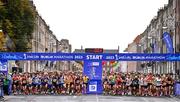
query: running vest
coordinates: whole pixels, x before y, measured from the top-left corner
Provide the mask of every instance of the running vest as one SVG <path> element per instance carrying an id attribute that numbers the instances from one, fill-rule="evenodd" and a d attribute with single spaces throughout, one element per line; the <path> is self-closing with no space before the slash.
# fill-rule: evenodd
<path id="1" fill-rule="evenodd" d="M 140 78 L 139 80 L 139 84 L 142 85 L 144 85 L 144 81 L 143 78 Z"/>
<path id="2" fill-rule="evenodd" d="M 160 78 L 156 78 L 155 82 L 156 80 L 155 84 L 156 83 L 157 86 L 163 85 L 161 83 L 161 79 Z"/>
<path id="3" fill-rule="evenodd" d="M 84 84 L 85 83 L 89 82 L 88 81 L 88 78 L 87 77 L 83 77 Z"/>

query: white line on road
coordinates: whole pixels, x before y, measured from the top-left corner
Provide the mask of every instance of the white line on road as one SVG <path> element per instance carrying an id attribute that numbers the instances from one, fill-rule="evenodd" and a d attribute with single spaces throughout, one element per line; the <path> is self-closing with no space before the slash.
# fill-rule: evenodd
<path id="1" fill-rule="evenodd" d="M 96 102 L 99 102 L 98 95 L 96 93 Z"/>
<path id="2" fill-rule="evenodd" d="M 146 99 L 146 98 L 143 97 L 144 102 L 148 102 Z"/>

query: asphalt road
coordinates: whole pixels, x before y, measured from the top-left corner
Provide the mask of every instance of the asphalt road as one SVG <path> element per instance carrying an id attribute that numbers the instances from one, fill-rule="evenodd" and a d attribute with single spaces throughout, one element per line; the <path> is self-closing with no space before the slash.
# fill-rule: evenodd
<path id="1" fill-rule="evenodd" d="M 87 96 L 5 96 L 5 101 L 3 102 L 180 102 L 180 99 L 173 97 L 174 98 L 163 97 L 157 98 L 159 97 L 138 97 L 122 96 L 110 96 L 94 95 L 89 95 Z"/>

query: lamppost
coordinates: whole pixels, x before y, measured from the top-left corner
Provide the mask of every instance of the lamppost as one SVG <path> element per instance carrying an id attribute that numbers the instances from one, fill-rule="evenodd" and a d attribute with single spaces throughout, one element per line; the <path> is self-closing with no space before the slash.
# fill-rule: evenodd
<path id="1" fill-rule="evenodd" d="M 142 37 L 139 44 L 138 45 L 139 49 L 140 47 L 140 52 L 143 53 L 148 53 L 148 35 L 147 34 L 148 32 L 147 31 L 145 32 L 144 33 Z M 142 61 L 141 64 L 141 68 L 143 68 L 143 73 L 148 73 L 147 61 L 146 63 L 146 61 Z"/>
<path id="2" fill-rule="evenodd" d="M 69 47 L 67 43 L 63 41 L 61 41 L 59 45 L 60 45 L 58 49 L 58 52 L 64 53 L 68 53 L 69 51 Z M 70 62 L 66 61 L 61 61 L 60 64 L 60 69 L 63 70 L 70 70 L 66 68 L 69 67 L 70 67 Z"/>
<path id="3" fill-rule="evenodd" d="M 48 45 L 48 48 L 46 48 L 46 52 L 50 52 L 51 53 L 55 51 L 54 49 L 55 48 L 53 47 L 58 45 L 55 43 L 53 38 L 51 37 L 50 37 Z M 47 64 L 47 70 L 51 71 L 53 69 L 51 68 L 55 65 L 53 65 L 54 63 L 55 62 L 48 61 L 45 63 L 45 67 Z M 52 66 L 51 67 L 51 65 L 52 65 Z"/>
<path id="4" fill-rule="evenodd" d="M 150 50 L 151 48 L 150 53 L 155 53 L 156 51 L 154 50 L 157 50 L 153 47 L 155 47 L 156 39 L 157 36 L 155 35 L 157 34 L 155 28 L 153 28 L 152 30 L 151 28 L 150 35 L 148 35 L 148 42 L 150 39 Z M 149 64 L 151 68 L 151 72 L 154 73 L 156 72 L 156 63 L 154 61 L 150 61 Z"/>
<path id="5" fill-rule="evenodd" d="M 175 50 L 176 47 L 174 47 L 175 46 L 176 46 L 176 37 L 175 37 L 176 35 L 175 32 L 175 17 L 171 16 L 168 16 L 163 23 L 163 28 L 162 26 L 163 32 L 163 33 L 166 32 L 170 33 L 170 34 L 175 36 L 172 36 L 171 36 L 173 44 L 172 46 L 173 46 L 173 51 L 175 51 L 172 53 L 175 53 L 176 49 Z M 175 69 L 176 65 L 175 62 L 167 62 L 166 68 L 167 66 L 167 72 L 170 72 L 174 74 L 175 76 Z"/>
<path id="6" fill-rule="evenodd" d="M 144 49 L 144 44 L 140 43 L 138 44 L 137 45 L 138 52 L 137 50 L 138 53 L 143 53 Z M 146 66 L 142 66 L 144 65 L 144 61 L 140 62 L 138 65 L 138 67 L 141 73 L 142 72 L 144 71 L 145 73 L 144 68 Z M 141 67 L 141 68 L 140 69 L 140 67 Z"/>

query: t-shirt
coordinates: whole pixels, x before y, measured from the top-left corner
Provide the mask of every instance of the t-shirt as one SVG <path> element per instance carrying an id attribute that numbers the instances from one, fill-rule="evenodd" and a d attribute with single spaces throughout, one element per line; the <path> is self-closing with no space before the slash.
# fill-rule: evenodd
<path id="1" fill-rule="evenodd" d="M 133 85 L 139 85 L 139 81 L 136 77 L 132 82 Z"/>
<path id="2" fill-rule="evenodd" d="M 38 77 L 34 77 L 32 80 L 34 84 L 38 84 L 39 82 L 39 78 Z"/>
<path id="3" fill-rule="evenodd" d="M 140 78 L 139 80 L 139 84 L 142 85 L 144 85 L 144 81 L 143 78 Z"/>
<path id="4" fill-rule="evenodd" d="M 171 77 L 167 77 L 168 84 L 172 84 L 173 79 Z"/>
<path id="5" fill-rule="evenodd" d="M 6 77 L 4 80 L 4 84 L 6 87 L 9 83 L 9 81 Z"/>
<path id="6" fill-rule="evenodd" d="M 115 77 L 113 75 L 110 79 L 110 83 L 113 84 L 115 84 Z"/>
<path id="7" fill-rule="evenodd" d="M 45 83 L 49 82 L 48 81 L 48 78 L 44 78 L 43 81 Z"/>
<path id="8" fill-rule="evenodd" d="M 117 78 L 116 80 L 116 84 L 121 84 L 122 80 L 121 78 Z"/>
<path id="9" fill-rule="evenodd" d="M 62 85 L 64 82 L 64 77 L 60 77 L 60 78 L 59 80 Z"/>
<path id="10" fill-rule="evenodd" d="M 56 83 L 57 81 L 56 77 L 54 77 L 52 81 L 54 82 L 52 83 Z"/>
<path id="11" fill-rule="evenodd" d="M 28 83 L 31 84 L 32 84 L 32 79 L 30 78 L 28 78 Z"/>
<path id="12" fill-rule="evenodd" d="M 130 78 L 126 78 L 126 85 L 129 85 L 127 86 L 131 85 L 132 82 Z"/>
<path id="13" fill-rule="evenodd" d="M 75 82 L 77 83 L 75 84 L 80 84 L 80 78 L 76 78 Z"/>
<path id="14" fill-rule="evenodd" d="M 126 79 L 124 75 L 121 76 L 122 80 L 125 80 Z"/>
<path id="15" fill-rule="evenodd" d="M 49 78 L 48 83 L 50 85 L 52 85 L 52 78 Z"/>
<path id="16" fill-rule="evenodd" d="M 38 79 L 38 84 L 41 84 L 42 82 L 42 81 L 39 77 Z"/>
<path id="17" fill-rule="evenodd" d="M 27 81 L 27 80 L 24 76 L 22 79 L 22 83 L 24 83 L 24 85 Z"/>
<path id="18" fill-rule="evenodd" d="M 148 83 L 151 83 L 153 79 L 153 76 L 149 75 L 147 78 Z"/>
<path id="19" fill-rule="evenodd" d="M 16 83 L 18 82 L 18 77 L 13 77 L 13 82 Z"/>
<path id="20" fill-rule="evenodd" d="M 148 83 L 146 79 L 143 79 L 145 87 Z"/>

